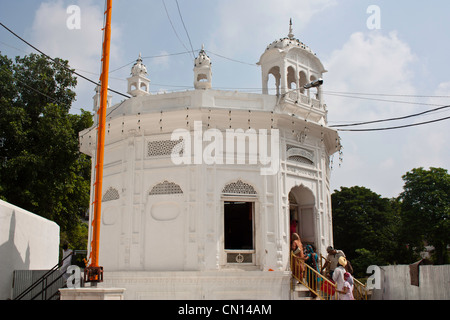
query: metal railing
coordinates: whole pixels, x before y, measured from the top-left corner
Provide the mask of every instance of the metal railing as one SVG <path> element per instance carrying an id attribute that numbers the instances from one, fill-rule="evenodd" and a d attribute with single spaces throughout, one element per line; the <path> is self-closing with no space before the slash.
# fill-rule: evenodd
<path id="1" fill-rule="evenodd" d="M 311 291 L 312 294 L 317 296 L 322 300 L 337 300 L 339 294 L 337 291 L 336 284 L 312 268 L 300 258 L 291 253 L 291 267 L 292 277 Z M 354 282 L 353 295 L 355 300 L 367 300 L 368 296 L 366 286 L 353 277 Z"/>
<path id="2" fill-rule="evenodd" d="M 336 300 L 337 296 L 336 285 L 331 281 L 312 268 L 304 262 L 304 260 L 298 257 L 291 253 L 291 270 L 293 278 L 303 285 L 308 288 L 311 292 L 322 300 Z"/>
<path id="3" fill-rule="evenodd" d="M 40 285 L 41 286 L 41 290 L 34 294 L 29 300 L 33 300 L 40 296 L 41 296 L 41 300 L 50 300 L 58 294 L 59 294 L 59 290 L 49 295 L 48 289 L 59 280 L 65 274 L 61 273 L 60 275 L 49 282 L 48 280 L 54 273 L 59 271 L 59 267 L 64 261 L 66 259 L 73 256 L 73 251 L 59 263 L 57 264 L 43 275 L 20 294 L 16 296 L 13 300 L 22 300 L 25 296 L 29 294 Z"/>

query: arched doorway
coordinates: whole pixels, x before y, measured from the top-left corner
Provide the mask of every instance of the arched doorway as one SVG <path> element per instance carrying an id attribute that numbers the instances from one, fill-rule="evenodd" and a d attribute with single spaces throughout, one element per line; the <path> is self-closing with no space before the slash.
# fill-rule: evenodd
<path id="1" fill-rule="evenodd" d="M 307 244 L 311 244 L 315 245 L 316 233 L 316 228 L 314 216 L 315 199 L 311 190 L 303 186 L 294 186 L 289 193 L 289 207 L 291 224 L 290 225 L 290 234 L 294 232 L 298 233 L 304 246 Z"/>

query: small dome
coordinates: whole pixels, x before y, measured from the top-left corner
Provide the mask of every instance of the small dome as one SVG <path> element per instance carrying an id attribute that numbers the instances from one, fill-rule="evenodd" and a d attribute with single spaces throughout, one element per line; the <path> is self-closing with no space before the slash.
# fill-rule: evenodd
<path id="1" fill-rule="evenodd" d="M 211 65 L 211 60 L 207 55 L 204 49 L 204 47 L 202 44 L 202 48 L 199 53 L 199 54 L 195 60 L 195 67 L 200 67 L 206 65 Z"/>
<path id="2" fill-rule="evenodd" d="M 142 75 L 147 75 L 147 69 L 146 67 L 142 62 L 141 54 L 139 54 L 139 56 L 132 68 L 131 71 L 131 75 L 135 76 Z"/>
<path id="3" fill-rule="evenodd" d="M 297 47 L 305 50 L 312 54 L 315 54 L 309 47 L 298 39 L 294 38 L 294 35 L 292 31 L 292 18 L 290 21 L 289 32 L 288 36 L 284 38 L 281 38 L 272 42 L 272 43 L 268 45 L 266 50 L 269 50 L 275 48 L 282 50 Z"/>

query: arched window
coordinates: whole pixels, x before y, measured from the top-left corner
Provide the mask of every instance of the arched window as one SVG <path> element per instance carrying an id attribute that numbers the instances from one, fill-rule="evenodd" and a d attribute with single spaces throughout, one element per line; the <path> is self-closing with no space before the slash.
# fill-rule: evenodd
<path id="1" fill-rule="evenodd" d="M 274 86 L 269 86 L 269 89 L 268 94 L 271 90 L 275 89 L 276 96 L 280 94 L 280 83 L 281 77 L 280 68 L 277 66 L 275 66 L 271 68 L 268 73 L 268 82 L 271 75 L 273 76 L 274 80 Z"/>
<path id="2" fill-rule="evenodd" d="M 102 202 L 105 202 L 119 199 L 120 198 L 118 190 L 114 188 L 110 187 L 108 189 L 102 197 Z"/>
<path id="3" fill-rule="evenodd" d="M 181 188 L 178 184 L 173 183 L 166 180 L 167 181 L 165 181 L 154 186 L 149 193 L 149 195 L 166 195 L 183 194 L 183 192 Z"/>
<path id="4" fill-rule="evenodd" d="M 228 184 L 223 188 L 222 193 L 224 195 L 248 195 L 255 196 L 257 193 L 253 187 L 249 184 L 243 182 L 243 181 L 239 180 Z"/>
<path id="5" fill-rule="evenodd" d="M 297 80 L 295 71 L 293 67 L 291 66 L 289 66 L 287 70 L 287 77 L 288 89 L 290 89 L 292 90 L 297 88 Z"/>
<path id="6" fill-rule="evenodd" d="M 305 86 L 307 83 L 307 77 L 305 72 L 304 71 L 300 71 L 299 76 L 299 80 L 300 92 L 303 94 L 305 94 L 304 84 Z"/>

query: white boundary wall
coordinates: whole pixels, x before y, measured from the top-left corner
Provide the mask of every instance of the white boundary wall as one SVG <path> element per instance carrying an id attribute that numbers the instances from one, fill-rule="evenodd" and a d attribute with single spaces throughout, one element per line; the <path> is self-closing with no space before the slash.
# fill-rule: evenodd
<path id="1" fill-rule="evenodd" d="M 409 265 L 395 265 L 390 266 L 385 266 L 381 267 L 381 289 L 374 289 L 372 296 L 372 300 L 450 300 L 450 265 L 423 265 L 419 266 L 419 286 L 411 285 Z"/>
<path id="2" fill-rule="evenodd" d="M 49 270 L 58 263 L 59 257 L 59 242 L 60 238 L 59 234 L 60 230 L 59 226 L 55 223 L 18 207 L 0 200 L 0 300 L 11 298 L 12 283 L 14 270 Z"/>

